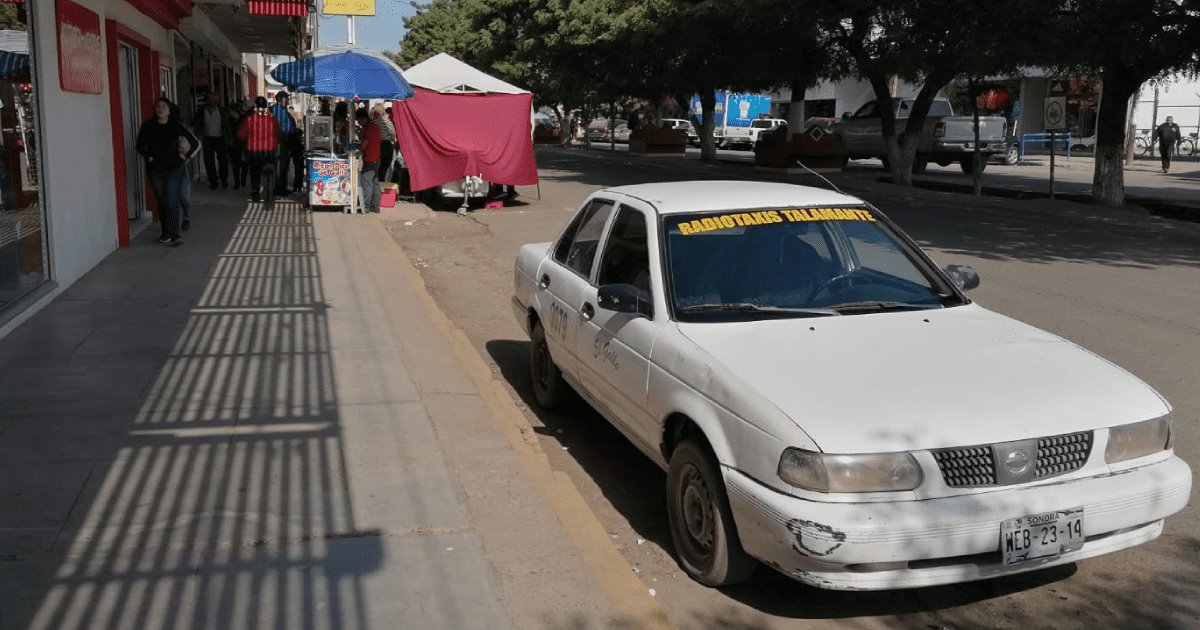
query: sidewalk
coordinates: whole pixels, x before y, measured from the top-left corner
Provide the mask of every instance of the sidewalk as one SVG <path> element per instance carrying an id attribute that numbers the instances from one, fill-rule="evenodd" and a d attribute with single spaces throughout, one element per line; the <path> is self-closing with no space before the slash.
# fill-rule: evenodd
<path id="1" fill-rule="evenodd" d="M 272 212 L 242 201 L 233 191 L 195 191 L 194 226 L 179 249 L 155 245 L 153 229 L 108 258 L 51 304 L 0 342 L 0 628 L 490 628 L 552 626 L 658 625 L 666 619 L 587 510 L 570 488 L 553 487 L 542 452 L 521 442 L 520 429 L 478 356 L 469 357 L 376 217 L 307 212 L 295 201 L 280 202 Z"/>

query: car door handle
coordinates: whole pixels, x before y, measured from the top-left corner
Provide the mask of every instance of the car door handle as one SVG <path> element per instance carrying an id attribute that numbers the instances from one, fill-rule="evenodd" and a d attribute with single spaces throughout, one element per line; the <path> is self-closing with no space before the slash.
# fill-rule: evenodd
<path id="1" fill-rule="evenodd" d="M 581 316 L 586 320 L 591 320 L 595 314 L 595 310 L 592 304 L 585 302 L 581 309 Z"/>
<path id="2" fill-rule="evenodd" d="M 543 274 L 540 279 L 538 284 L 539 288 L 543 289 L 547 289 L 550 285 L 551 281 L 548 274 Z"/>

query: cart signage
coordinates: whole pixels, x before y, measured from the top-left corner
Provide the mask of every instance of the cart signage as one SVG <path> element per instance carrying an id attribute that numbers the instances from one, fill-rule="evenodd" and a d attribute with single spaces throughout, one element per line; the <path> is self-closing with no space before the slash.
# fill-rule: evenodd
<path id="1" fill-rule="evenodd" d="M 350 164 L 347 160 L 331 159 L 313 159 L 309 161 L 310 205 L 341 206 L 349 206 L 351 202 L 351 175 Z"/>

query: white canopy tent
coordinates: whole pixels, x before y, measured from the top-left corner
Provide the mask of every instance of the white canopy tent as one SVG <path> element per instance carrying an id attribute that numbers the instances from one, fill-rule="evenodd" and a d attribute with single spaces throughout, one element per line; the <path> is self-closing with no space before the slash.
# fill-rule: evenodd
<path id="1" fill-rule="evenodd" d="M 461 61 L 446 53 L 439 53 L 432 57 L 403 71 L 404 78 L 413 86 L 447 94 L 485 94 L 489 93 L 512 94 L 524 94 L 530 92 L 491 76 Z"/>

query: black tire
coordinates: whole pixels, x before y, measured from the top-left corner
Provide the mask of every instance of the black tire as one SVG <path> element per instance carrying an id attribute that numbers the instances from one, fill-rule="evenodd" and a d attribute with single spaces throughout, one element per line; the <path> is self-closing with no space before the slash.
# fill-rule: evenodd
<path id="1" fill-rule="evenodd" d="M 750 578 L 758 566 L 757 562 L 744 551 L 740 543 L 721 476 L 713 457 L 706 447 L 689 440 L 680 444 L 672 454 L 667 479 L 667 507 L 670 531 L 680 566 L 693 579 L 708 586 L 718 587 L 738 584 Z"/>
<path id="2" fill-rule="evenodd" d="M 554 410 L 562 406 L 567 396 L 568 386 L 562 378 L 561 372 L 553 360 L 549 350 L 542 324 L 539 320 L 533 324 L 531 335 L 531 351 L 530 358 L 532 386 L 538 405 L 547 410 Z"/>

